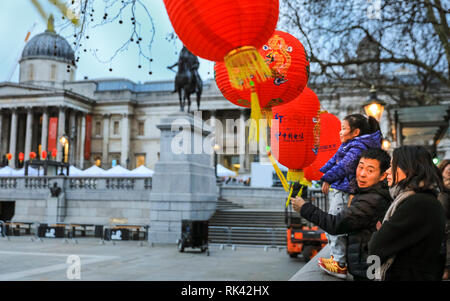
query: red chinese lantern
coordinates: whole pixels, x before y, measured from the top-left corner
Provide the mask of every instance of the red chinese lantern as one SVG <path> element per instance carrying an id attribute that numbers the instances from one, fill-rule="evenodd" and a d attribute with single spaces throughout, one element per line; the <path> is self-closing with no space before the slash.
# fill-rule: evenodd
<path id="1" fill-rule="evenodd" d="M 46 159 L 48 155 L 47 150 L 46 152 L 45 150 L 41 152 L 41 157 L 44 161 Z"/>
<path id="2" fill-rule="evenodd" d="M 37 155 L 36 154 L 35 152 L 30 152 L 29 154 L 29 158 L 33 160 L 34 159 L 35 159 Z"/>
<path id="3" fill-rule="evenodd" d="M 173 27 L 178 36 L 185 46 L 195 55 L 213 61 L 225 61 L 232 83 L 237 89 L 250 88 L 250 81 L 262 82 L 272 74 L 257 50 L 270 38 L 275 29 L 278 20 L 279 10 L 279 0 L 232 0 L 192 0 L 188 1 L 172 0 L 164 0 L 165 6 Z"/>
<path id="4" fill-rule="evenodd" d="M 305 50 L 300 41 L 288 33 L 281 31 L 275 31 L 271 38 L 259 49 L 259 53 L 262 55 L 272 72 L 272 76 L 268 80 L 263 83 L 258 84 L 255 88 L 257 93 L 260 107 L 264 110 L 269 110 L 274 106 L 285 104 L 295 99 L 303 90 L 307 84 L 309 73 L 309 64 Z M 233 87 L 230 82 L 227 70 L 223 62 L 217 62 L 214 67 L 216 84 L 225 98 L 236 105 L 249 108 L 252 105 L 250 100 L 251 96 L 250 90 L 240 90 Z"/>
<path id="5" fill-rule="evenodd" d="M 317 156 L 314 162 L 310 165 L 304 169 L 304 175 L 306 179 L 310 181 L 315 180 L 320 180 L 323 175 L 324 174 L 319 171 L 336 152 L 341 144 L 339 133 L 341 128 L 341 123 L 339 119 L 332 114 L 325 111 L 320 113 L 320 144 Z"/>
<path id="6" fill-rule="evenodd" d="M 6 156 L 8 160 L 8 161 L 12 160 L 13 156 L 11 153 L 8 153 Z"/>
<path id="7" fill-rule="evenodd" d="M 57 149 L 55 148 L 53 148 L 51 152 L 51 155 L 54 159 L 57 155 Z"/>
<path id="8" fill-rule="evenodd" d="M 20 152 L 18 156 L 20 162 L 22 162 L 24 159 L 24 153 L 22 152 Z"/>
<path id="9" fill-rule="evenodd" d="M 273 107 L 273 116 L 278 122 L 272 123 L 271 134 L 271 148 L 273 156 L 277 159 L 279 163 L 289 168 L 287 176 L 287 181 L 298 182 L 305 182 L 302 169 L 310 165 L 316 158 L 317 152 L 319 145 L 319 133 L 320 125 L 318 117 L 319 117 L 320 104 L 317 95 L 310 89 L 307 86 L 302 93 L 296 99 L 285 105 Z"/>

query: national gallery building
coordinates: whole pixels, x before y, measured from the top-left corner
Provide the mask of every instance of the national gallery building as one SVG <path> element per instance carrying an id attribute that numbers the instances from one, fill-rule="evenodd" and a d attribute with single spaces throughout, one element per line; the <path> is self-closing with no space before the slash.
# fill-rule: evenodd
<path id="1" fill-rule="evenodd" d="M 156 126 L 161 119 L 180 110 L 178 95 L 172 92 L 174 88 L 173 81 L 150 82 L 138 84 L 126 79 L 97 79 L 75 80 L 76 69 L 74 51 L 66 40 L 51 30 L 34 36 L 26 45 L 21 55 L 19 83 L 0 82 L 0 164 L 15 168 L 20 167 L 19 153 L 23 153 L 28 161 L 30 152 L 34 152 L 39 156 L 44 149 L 50 155 L 53 149 L 57 150 L 56 160 L 62 160 L 64 154 L 59 138 L 65 134 L 69 139 L 68 162 L 80 168 L 87 168 L 94 164 L 106 169 L 117 163 L 126 168 L 131 169 L 144 165 L 152 169 L 160 156 L 160 131 Z M 251 110 L 235 106 L 224 98 L 213 80 L 208 80 L 204 82 L 200 111 L 204 120 L 214 127 L 215 120 L 220 120 L 224 126 L 222 133 L 216 133 L 216 143 L 223 147 L 234 141 L 236 135 L 244 131 L 248 132 L 248 127 L 230 125 L 225 120 L 234 120 L 247 121 Z M 338 94 L 317 93 L 321 102 L 322 108 L 342 118 L 349 114 L 363 111 L 361 104 L 368 98 L 369 91 L 365 89 L 351 89 Z M 237 148 L 234 154 L 219 152 L 219 162 L 228 168 L 237 170 L 241 173 L 248 173 L 252 162 L 261 160 L 264 155 L 250 154 L 246 145 L 246 154 L 239 154 Z M 437 132 L 444 131 L 436 140 L 446 147 L 440 153 L 445 154 L 449 150 L 447 128 L 441 124 L 435 124 L 430 136 L 436 138 Z M 382 133 L 388 137 L 400 127 L 393 124 L 394 117 L 385 113 L 381 120 Z M 8 162 L 5 156 L 10 152 L 14 157 Z M 193 99 L 191 109 L 196 110 L 196 103 Z M 399 140 L 392 136 L 393 143 Z M 403 134 L 408 130 L 405 126 Z M 422 138 L 427 135 L 419 134 Z"/>

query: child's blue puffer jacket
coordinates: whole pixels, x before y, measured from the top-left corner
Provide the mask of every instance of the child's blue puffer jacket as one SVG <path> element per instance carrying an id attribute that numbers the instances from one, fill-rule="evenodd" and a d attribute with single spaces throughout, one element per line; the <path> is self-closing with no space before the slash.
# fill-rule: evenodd
<path id="1" fill-rule="evenodd" d="M 320 170 L 324 174 L 321 179 L 321 180 L 331 184 L 331 187 L 349 193 L 354 193 L 355 187 L 351 184 L 355 182 L 356 170 L 362 152 L 369 148 L 381 148 L 381 131 L 375 131 L 377 132 L 356 137 L 342 144 L 341 145 L 336 153 Z"/>

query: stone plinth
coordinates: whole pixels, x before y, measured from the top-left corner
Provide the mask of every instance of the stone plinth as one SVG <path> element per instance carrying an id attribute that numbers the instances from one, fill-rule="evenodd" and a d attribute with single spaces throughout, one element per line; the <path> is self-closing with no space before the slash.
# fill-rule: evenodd
<path id="1" fill-rule="evenodd" d="M 160 149 L 160 160 L 155 166 L 155 171 L 152 181 L 152 191 L 150 197 L 150 224 L 149 241 L 155 243 L 175 243 L 181 236 L 181 221 L 185 219 L 194 220 L 207 220 L 214 214 L 218 197 L 215 174 L 215 170 L 210 161 L 212 150 L 210 138 L 211 129 L 204 124 L 202 120 L 186 113 L 177 113 L 162 119 L 157 127 L 161 130 Z"/>

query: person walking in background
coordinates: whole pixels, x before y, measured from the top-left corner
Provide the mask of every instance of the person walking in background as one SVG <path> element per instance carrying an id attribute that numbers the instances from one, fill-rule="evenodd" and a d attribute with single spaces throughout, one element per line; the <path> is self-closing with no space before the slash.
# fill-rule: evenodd
<path id="1" fill-rule="evenodd" d="M 355 173 L 361 153 L 368 148 L 381 148 L 381 143 L 382 137 L 378 121 L 372 117 L 368 118 L 360 114 L 354 114 L 346 116 L 341 124 L 340 138 L 342 143 L 337 152 L 320 170 L 324 174 L 321 179 L 323 181 L 322 188 L 322 192 L 329 195 L 330 208 L 328 214 L 337 215 L 347 206 L 350 194 L 354 193 L 356 188 L 355 181 Z M 331 275 L 347 275 L 346 258 L 346 248 L 347 244 L 345 235 L 340 235 L 336 236 L 327 234 L 331 256 L 330 258 L 319 258 L 319 262 Z"/>
<path id="2" fill-rule="evenodd" d="M 446 265 L 445 270 L 443 276 L 443 280 L 449 280 L 450 264 L 450 160 L 445 160 L 440 163 L 438 167 L 443 177 L 445 191 L 438 196 L 438 199 L 441 203 L 443 205 L 447 220 L 446 221 L 446 246 L 447 250 L 446 255 Z"/>
<path id="3" fill-rule="evenodd" d="M 442 178 L 437 167 L 433 163 L 430 153 L 423 146 L 403 146 L 394 150 L 391 164 L 387 177 L 391 195 L 394 200 L 387 212 L 382 222 L 377 224 L 378 231 L 373 234 L 369 244 L 369 255 L 376 255 L 380 260 L 379 276 L 380 280 L 441 280 L 444 268 L 444 262 L 442 254 L 442 247 L 445 237 L 445 214 L 443 208 L 437 199 L 439 191 L 443 191 L 443 185 Z"/>
<path id="4" fill-rule="evenodd" d="M 387 176 L 386 171 L 390 165 L 390 157 L 388 153 L 381 149 L 368 149 L 362 153 L 356 172 L 356 179 L 358 188 L 356 194 L 352 200 L 350 206 L 342 210 L 339 214 L 335 215 L 327 214 L 310 202 L 306 202 L 300 197 L 292 199 L 292 203 L 294 210 L 299 212 L 301 216 L 318 226 L 325 231 L 334 235 L 348 233 L 347 252 L 346 256 L 347 260 L 348 271 L 353 277 L 355 281 L 359 280 L 364 281 L 369 279 L 367 272 L 369 265 L 367 262 L 368 252 L 367 244 L 373 232 L 376 231 L 376 225 L 379 220 L 383 218 L 392 201 L 386 184 L 384 180 Z M 341 278 L 346 278 L 347 274 L 334 274 L 334 276 Z M 319 263 L 320 267 L 330 274 L 331 272 L 325 269 L 323 265 Z"/>

